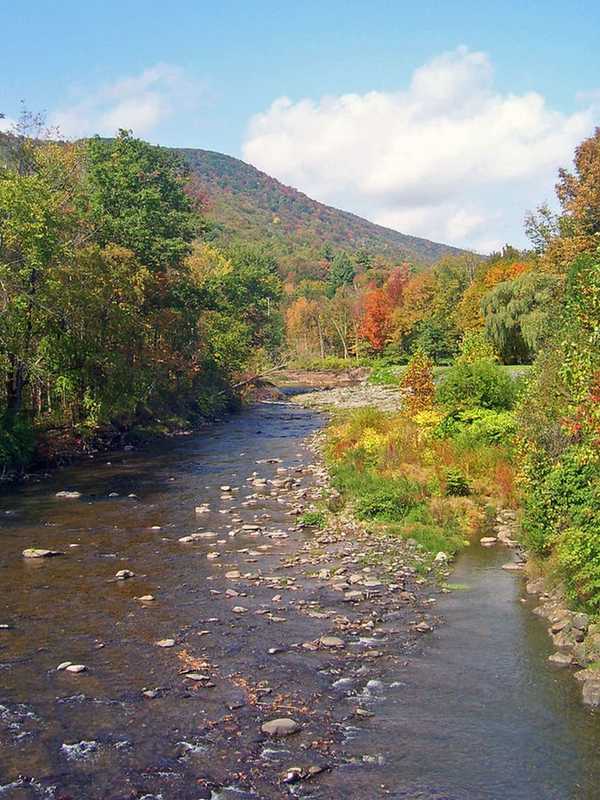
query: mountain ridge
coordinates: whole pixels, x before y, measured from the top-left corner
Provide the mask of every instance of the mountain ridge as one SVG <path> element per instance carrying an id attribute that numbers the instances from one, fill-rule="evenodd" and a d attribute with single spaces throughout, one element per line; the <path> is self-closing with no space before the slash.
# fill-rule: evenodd
<path id="1" fill-rule="evenodd" d="M 250 239 L 275 244 L 280 259 L 295 271 L 304 271 L 316 257 L 316 253 L 326 244 L 345 250 L 365 250 L 388 259 L 427 265 L 445 256 L 465 254 L 464 249 L 403 233 L 374 223 L 356 214 L 321 203 L 295 188 L 284 184 L 248 163 L 229 155 L 199 148 L 169 148 L 182 157 L 197 182 L 205 204 L 205 215 L 214 226 L 216 240 Z"/>

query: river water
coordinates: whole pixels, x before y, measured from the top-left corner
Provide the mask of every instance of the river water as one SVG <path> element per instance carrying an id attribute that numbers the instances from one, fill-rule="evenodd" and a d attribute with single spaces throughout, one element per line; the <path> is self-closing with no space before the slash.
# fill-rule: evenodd
<path id="1" fill-rule="evenodd" d="M 228 536 L 236 526 L 268 513 L 270 529 L 287 532 L 292 524 L 288 505 L 271 496 L 249 507 L 242 504 L 244 482 L 253 471 L 272 479 L 284 467 L 296 474 L 312 459 L 303 441 L 323 423 L 319 415 L 287 404 L 260 404 L 203 433 L 179 437 L 140 452 L 100 456 L 3 494 L 0 511 L 0 626 L 0 674 L 0 799 L 92 800 L 287 797 L 291 791 L 306 797 L 366 800 L 382 796 L 416 800 L 595 800 L 600 797 L 600 717 L 581 707 L 574 679 L 546 664 L 550 644 L 542 624 L 522 599 L 522 579 L 498 569 L 508 553 L 472 547 L 460 559 L 452 579 L 468 588 L 438 597 L 437 611 L 446 621 L 398 666 L 380 670 L 381 689 L 372 700 L 373 723 L 348 731 L 346 764 L 323 773 L 303 791 L 280 783 L 275 790 L 243 791 L 227 759 L 249 760 L 257 745 L 250 718 L 237 727 L 222 712 L 224 702 L 233 717 L 243 701 L 224 690 L 198 692 L 180 677 L 199 640 L 215 642 L 205 651 L 231 674 L 267 675 L 265 663 L 254 655 L 258 646 L 284 647 L 293 638 L 310 638 L 301 621 L 284 633 L 275 623 L 265 631 L 224 621 L 223 570 L 205 555 L 213 551 L 228 568 L 258 561 L 267 570 L 281 549 L 290 553 L 312 535 L 306 531 L 270 541 L 257 553 L 258 539 L 250 533 Z M 312 681 L 323 690 L 325 669 L 316 674 L 307 657 L 278 668 L 287 683 Z M 65 552 L 61 557 L 30 562 L 20 556 L 25 547 L 44 547 Z M 200 528 L 218 535 L 190 549 L 177 540 Z M 87 672 L 75 675 L 55 668 L 64 660 L 87 665 Z M 242 488 L 234 502 L 220 496 L 223 483 Z M 82 492 L 80 499 L 59 499 L 55 494 L 64 489 Z M 176 639 L 178 661 L 172 648 L 158 648 L 157 640 Z M 211 739 L 210 726 L 219 715 L 224 732 Z M 120 568 L 135 572 L 131 580 L 114 580 Z M 212 510 L 199 519 L 194 507 L 207 502 Z M 152 594 L 155 602 L 141 602 L 138 597 Z M 211 773 L 210 785 L 200 778 Z"/>

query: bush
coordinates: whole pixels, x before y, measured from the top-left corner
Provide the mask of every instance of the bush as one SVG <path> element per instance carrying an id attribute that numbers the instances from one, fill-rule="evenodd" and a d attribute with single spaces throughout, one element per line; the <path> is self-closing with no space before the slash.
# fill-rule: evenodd
<path id="1" fill-rule="evenodd" d="M 0 419 L 0 469 L 21 469 L 30 462 L 35 450 L 35 439 L 32 427 L 26 420 L 19 417 L 15 419 Z"/>
<path id="2" fill-rule="evenodd" d="M 403 374 L 400 386 L 407 392 L 405 403 L 406 410 L 411 414 L 417 413 L 424 409 L 432 406 L 435 393 L 435 387 L 433 377 L 433 364 L 430 358 L 422 352 L 418 352 L 412 358 Z"/>
<path id="3" fill-rule="evenodd" d="M 370 519 L 391 522 L 402 520 L 419 502 L 418 498 L 420 486 L 406 479 L 400 478 L 386 483 L 383 487 L 359 497 L 356 503 L 357 516 L 361 519 Z"/>
<path id="4" fill-rule="evenodd" d="M 449 468 L 446 473 L 445 480 L 446 487 L 444 492 L 448 496 L 468 496 L 471 492 L 470 486 L 466 478 L 458 468 Z"/>
<path id="5" fill-rule="evenodd" d="M 499 410 L 507 410 L 513 407 L 516 397 L 516 388 L 510 376 L 498 365 L 489 359 L 481 359 L 471 362 L 456 362 L 447 372 L 437 391 L 437 401 L 451 409 L 463 409 L 478 407 Z"/>
<path id="6" fill-rule="evenodd" d="M 509 411 L 498 411 L 482 408 L 472 408 L 461 411 L 455 411 L 448 415 L 435 427 L 434 434 L 439 438 L 459 438 L 466 444 L 510 444 L 515 433 L 517 424 L 513 413 Z"/>
<path id="7" fill-rule="evenodd" d="M 304 527 L 314 527 L 320 529 L 324 528 L 326 523 L 326 517 L 324 512 L 320 511 L 307 511 L 299 517 L 299 524 Z"/>

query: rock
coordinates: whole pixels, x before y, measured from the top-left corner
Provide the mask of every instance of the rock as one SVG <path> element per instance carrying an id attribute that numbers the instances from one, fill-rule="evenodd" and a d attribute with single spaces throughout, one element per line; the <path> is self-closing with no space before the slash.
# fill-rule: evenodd
<path id="1" fill-rule="evenodd" d="M 287 718 L 279 718 L 264 723 L 261 727 L 262 732 L 270 736 L 283 737 L 296 733 L 301 729 L 301 725 L 293 719 Z"/>
<path id="2" fill-rule="evenodd" d="M 210 510 L 207 504 L 203 505 L 197 506 L 195 508 L 195 512 L 196 514 L 200 514 L 209 513 Z"/>
<path id="3" fill-rule="evenodd" d="M 225 578 L 232 580 L 238 579 L 242 576 L 238 570 L 232 570 L 225 573 Z"/>
<path id="4" fill-rule="evenodd" d="M 29 548 L 24 550 L 23 550 L 22 554 L 24 558 L 30 559 L 45 558 L 53 557 L 63 555 L 65 554 L 60 551 L 56 551 L 47 549 L 37 548 Z"/>
<path id="5" fill-rule="evenodd" d="M 345 592 L 344 597 L 344 602 L 358 602 L 364 599 L 364 595 L 363 592 L 355 590 Z"/>
<path id="6" fill-rule="evenodd" d="M 67 665 L 64 669 L 68 672 L 73 673 L 81 673 L 87 671 L 87 667 L 82 664 L 71 664 L 73 663 Z"/>
<path id="7" fill-rule="evenodd" d="M 552 634 L 557 634 L 570 626 L 570 621 L 568 617 L 564 617 L 552 623 L 551 630 Z"/>
<path id="8" fill-rule="evenodd" d="M 170 638 L 165 639 L 159 640 L 155 642 L 155 645 L 162 648 L 169 648 L 175 646 L 175 640 Z"/>
<path id="9" fill-rule="evenodd" d="M 324 647 L 329 648 L 344 648 L 345 644 L 344 640 L 334 636 L 322 636 L 319 640 L 319 644 Z"/>
<path id="10" fill-rule="evenodd" d="M 151 602 L 155 601 L 155 597 L 153 595 L 149 594 L 150 595 L 144 595 L 137 598 L 139 601 L 144 602 Z"/>
<path id="11" fill-rule="evenodd" d="M 232 608 L 232 612 L 238 614 L 242 614 L 247 613 L 248 609 L 244 607 L 240 606 L 235 606 Z"/>
<path id="12" fill-rule="evenodd" d="M 60 498 L 71 499 L 76 499 L 81 497 L 81 492 L 77 491 L 67 491 L 63 490 L 56 493 L 56 497 Z"/>
<path id="13" fill-rule="evenodd" d="M 576 644 L 576 640 L 574 636 L 571 631 L 564 630 L 559 633 L 552 636 L 554 645 L 558 650 L 572 650 Z"/>
<path id="14" fill-rule="evenodd" d="M 543 578 L 539 578 L 537 579 L 528 581 L 526 585 L 526 590 L 528 594 L 540 594 L 544 592 L 545 586 L 544 587 L 545 582 Z"/>
<path id="15" fill-rule="evenodd" d="M 56 667 L 56 671 L 61 671 L 66 670 L 66 668 L 72 665 L 72 661 L 66 661 L 61 663 Z"/>
<path id="16" fill-rule="evenodd" d="M 415 625 L 415 630 L 419 632 L 420 633 L 425 633 L 429 632 L 433 630 L 431 626 L 430 626 L 427 622 L 423 621 Z"/>
<path id="17" fill-rule="evenodd" d="M 573 662 L 573 658 L 571 654 L 562 652 L 556 652 L 548 657 L 548 661 L 560 667 L 564 667 L 571 666 Z"/>
<path id="18" fill-rule="evenodd" d="M 496 544 L 498 540 L 497 537 L 482 537 L 480 540 L 480 544 L 485 547 L 490 547 Z"/>
<path id="19" fill-rule="evenodd" d="M 193 671 L 185 673 L 184 677 L 193 681 L 204 682 L 210 682 L 210 676 Z"/>
<path id="20" fill-rule="evenodd" d="M 502 569 L 506 571 L 519 572 L 523 571 L 525 567 L 525 563 L 510 562 L 503 565 Z"/>
<path id="21" fill-rule="evenodd" d="M 573 628 L 575 628 L 578 630 L 587 631 L 589 624 L 589 616 L 584 613 L 580 612 L 574 614 L 571 623 Z"/>
<path id="22" fill-rule="evenodd" d="M 449 557 L 447 553 L 441 551 L 439 552 L 438 552 L 434 559 L 434 562 L 439 563 L 446 563 L 449 561 Z"/>
<path id="23" fill-rule="evenodd" d="M 115 575 L 116 580 L 126 580 L 135 577 L 135 574 L 131 570 L 125 569 L 121 569 Z"/>
<path id="24" fill-rule="evenodd" d="M 585 705 L 592 708 L 600 708 L 600 674 L 597 678 L 595 677 L 589 679 L 584 682 L 582 688 L 582 697 Z"/>

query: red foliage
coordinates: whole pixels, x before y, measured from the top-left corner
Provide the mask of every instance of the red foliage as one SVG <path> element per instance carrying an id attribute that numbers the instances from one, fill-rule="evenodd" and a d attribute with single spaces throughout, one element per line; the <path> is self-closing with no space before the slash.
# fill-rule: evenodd
<path id="1" fill-rule="evenodd" d="M 406 262 L 392 270 L 388 278 L 384 287 L 389 299 L 394 306 L 400 304 L 402 301 L 404 290 L 410 279 L 410 272 L 409 274 L 410 265 Z"/>
<path id="2" fill-rule="evenodd" d="M 363 303 L 363 315 L 359 330 L 359 335 L 368 341 L 375 351 L 381 351 L 386 343 L 388 338 L 390 323 L 390 319 L 393 307 L 386 291 L 382 289 L 372 288 L 365 295 Z"/>

